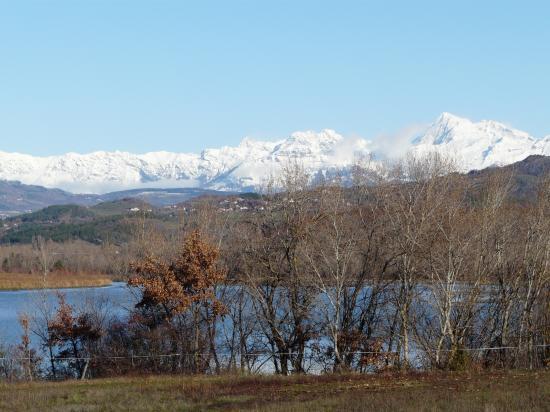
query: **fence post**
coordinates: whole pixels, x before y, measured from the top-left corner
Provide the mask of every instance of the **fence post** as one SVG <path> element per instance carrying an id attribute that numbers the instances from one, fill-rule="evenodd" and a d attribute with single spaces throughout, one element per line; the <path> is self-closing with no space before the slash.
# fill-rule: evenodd
<path id="1" fill-rule="evenodd" d="M 87 372 L 90 360 L 90 358 L 87 358 L 86 361 L 84 369 L 82 373 L 81 380 L 84 380 Z"/>

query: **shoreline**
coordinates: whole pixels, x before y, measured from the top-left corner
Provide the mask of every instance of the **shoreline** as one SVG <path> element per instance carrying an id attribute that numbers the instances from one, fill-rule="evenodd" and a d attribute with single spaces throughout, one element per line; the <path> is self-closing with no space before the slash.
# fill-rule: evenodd
<path id="1" fill-rule="evenodd" d="M 73 289 L 82 288 L 92 288 L 113 286 L 114 280 L 106 275 L 86 275 L 52 274 L 48 276 L 44 285 L 42 275 L 32 274 L 8 273 L 0 273 L 0 292 L 10 292 L 28 290 Z"/>

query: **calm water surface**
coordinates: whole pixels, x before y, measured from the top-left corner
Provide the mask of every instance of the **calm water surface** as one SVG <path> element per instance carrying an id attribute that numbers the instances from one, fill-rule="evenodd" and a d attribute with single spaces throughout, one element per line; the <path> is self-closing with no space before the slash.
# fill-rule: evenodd
<path id="1" fill-rule="evenodd" d="M 0 291 L 0 343 L 7 344 L 15 344 L 19 342 L 22 331 L 19 322 L 19 315 L 26 313 L 32 316 L 37 312 L 39 307 L 43 307 L 45 301 L 47 306 L 55 307 L 57 302 L 57 293 L 62 292 L 65 296 L 67 302 L 77 308 L 87 304 L 87 302 L 102 302 L 104 311 L 113 315 L 123 315 L 135 302 L 135 297 L 124 282 L 115 282 L 111 286 L 92 288 L 52 289 L 44 290 Z"/>

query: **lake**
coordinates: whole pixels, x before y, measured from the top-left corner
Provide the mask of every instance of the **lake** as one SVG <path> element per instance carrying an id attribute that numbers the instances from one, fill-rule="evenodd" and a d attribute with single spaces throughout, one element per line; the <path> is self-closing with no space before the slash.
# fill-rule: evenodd
<path id="1" fill-rule="evenodd" d="M 108 305 L 108 309 L 113 315 L 126 313 L 127 309 L 133 307 L 136 300 L 125 282 L 116 282 L 109 286 L 90 288 L 54 289 L 42 290 L 32 290 L 0 291 L 0 344 L 17 344 L 20 340 L 22 330 L 19 321 L 19 315 L 26 313 L 32 316 L 46 300 L 48 306 L 56 306 L 58 292 L 62 292 L 65 296 L 68 303 L 76 308 L 90 301 L 103 301 Z"/>
<path id="2" fill-rule="evenodd" d="M 44 306 L 54 309 L 58 306 L 58 292 L 63 293 L 68 304 L 78 309 L 83 308 L 87 311 L 85 306 L 92 305 L 96 308 L 101 307 L 99 312 L 109 317 L 123 318 L 134 308 L 138 298 L 135 294 L 137 290 L 129 288 L 123 281 L 104 287 L 40 290 L 0 291 L 0 345 L 18 345 L 21 341 L 22 330 L 19 320 L 21 314 L 37 315 Z M 433 296 L 426 285 L 420 285 L 418 289 L 416 304 L 421 309 L 419 313 L 433 315 Z M 229 315 L 216 325 L 218 329 L 217 338 L 220 348 L 219 354 L 222 356 L 226 338 L 232 338 L 233 320 Z M 391 303 L 387 303 L 380 309 L 385 313 L 378 328 L 387 329 L 396 309 Z M 328 308 L 326 295 L 319 295 L 312 314 L 316 321 L 320 321 L 322 317 L 321 308 Z M 420 368 L 421 358 L 416 356 L 421 354 L 414 339 L 410 341 L 411 361 Z M 258 364 L 264 364 L 261 369 L 270 373 L 272 365 L 268 362 L 269 356 L 258 358 Z M 330 343 L 326 336 L 320 336 L 314 344 L 329 347 Z M 244 304 L 245 316 L 253 310 L 251 301 L 247 299 Z M 309 367 L 313 370 L 322 370 L 322 363 L 316 364 L 312 357 Z M 31 332 L 31 342 L 34 347 L 38 347 L 40 343 L 39 338 Z M 223 290 L 228 293 L 240 291 L 240 286 L 229 286 Z M 367 295 L 372 288 L 366 287 L 362 293 Z M 382 294 L 382 300 L 387 301 Z"/>

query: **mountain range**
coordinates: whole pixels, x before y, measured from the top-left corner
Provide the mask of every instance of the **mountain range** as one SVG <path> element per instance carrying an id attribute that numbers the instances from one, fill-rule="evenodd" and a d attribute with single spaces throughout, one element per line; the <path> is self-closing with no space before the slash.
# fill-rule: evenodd
<path id="1" fill-rule="evenodd" d="M 205 150 L 198 154 L 190 153 L 155 152 L 143 154 L 133 154 L 125 152 L 96 152 L 88 154 L 70 153 L 58 156 L 38 157 L 24 154 L 0 152 L 0 180 L 20 182 L 24 184 L 60 189 L 70 193 L 84 193 L 103 194 L 114 191 L 149 188 L 189 188 L 228 191 L 254 191 L 281 173 L 284 167 L 296 160 L 312 177 L 318 174 L 345 173 L 361 158 L 372 158 L 376 163 L 389 155 L 377 149 L 376 143 L 360 138 L 346 138 L 332 130 L 326 129 L 319 132 L 310 131 L 293 133 L 290 137 L 277 141 L 259 141 L 245 138 L 239 146 Z M 510 164 L 521 160 L 530 155 L 550 155 L 550 137 L 536 138 L 527 133 L 494 121 L 475 122 L 444 112 L 421 133 L 411 137 L 401 152 L 424 153 L 438 151 L 454 157 L 463 171 Z M 87 198 L 94 203 L 96 195 L 84 195 L 83 204 Z"/>
<path id="2" fill-rule="evenodd" d="M 332 130 L 324 130 L 320 132 L 296 132 L 286 139 L 276 142 L 256 141 L 245 138 L 239 146 L 204 150 L 200 154 L 156 152 L 139 155 L 123 152 L 96 152 L 84 155 L 73 153 L 58 156 L 38 157 L 22 154 L 0 152 L 0 179 L 18 181 L 23 183 L 63 189 L 75 193 L 105 193 L 111 191 L 141 188 L 178 187 L 193 187 L 206 189 L 247 191 L 255 190 L 272 176 L 277 176 L 287 164 L 297 158 L 309 173 L 321 171 L 339 170 L 351 167 L 356 155 L 368 154 L 365 140 L 348 141 Z"/>
<path id="3" fill-rule="evenodd" d="M 53 205 L 68 205 L 91 206 L 106 202 L 111 202 L 126 199 L 136 199 L 156 207 L 171 206 L 200 196 L 219 195 L 228 195 L 233 193 L 227 191 L 223 192 L 198 188 L 146 189 L 137 189 L 111 192 L 103 194 L 74 194 L 58 189 L 51 189 L 40 186 L 23 184 L 17 181 L 0 181 L 0 218 L 4 218 L 34 211 Z"/>

